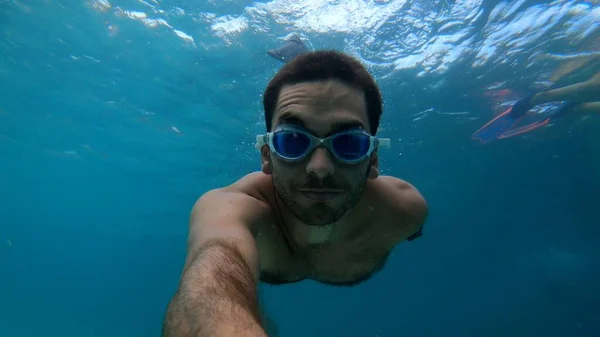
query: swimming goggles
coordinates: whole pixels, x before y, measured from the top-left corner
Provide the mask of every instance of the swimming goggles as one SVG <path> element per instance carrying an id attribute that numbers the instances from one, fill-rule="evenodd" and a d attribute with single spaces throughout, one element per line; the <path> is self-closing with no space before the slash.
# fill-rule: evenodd
<path id="1" fill-rule="evenodd" d="M 264 145 L 268 145 L 271 151 L 280 158 L 287 161 L 299 161 L 303 159 L 317 147 L 323 145 L 339 161 L 346 164 L 355 164 L 360 162 L 371 155 L 373 151 L 380 147 L 390 147 L 390 138 L 378 138 L 371 135 L 362 129 L 354 129 L 342 131 L 325 138 L 319 138 L 304 130 L 293 126 L 282 126 L 271 132 L 256 137 L 256 149 L 260 150 Z"/>

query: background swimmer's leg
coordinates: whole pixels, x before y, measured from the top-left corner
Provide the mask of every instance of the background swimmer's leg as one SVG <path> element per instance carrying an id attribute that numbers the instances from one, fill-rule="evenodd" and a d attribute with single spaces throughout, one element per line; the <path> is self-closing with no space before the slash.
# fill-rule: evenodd
<path id="1" fill-rule="evenodd" d="M 587 102 L 589 103 L 584 103 L 580 104 L 573 108 L 573 114 L 576 115 L 598 114 L 600 114 L 600 102 Z"/>
<path id="2" fill-rule="evenodd" d="M 600 102 L 577 103 L 565 102 L 558 110 L 555 115 L 547 117 L 544 120 L 520 127 L 514 128 L 502 134 L 498 139 L 502 139 L 520 135 L 525 133 L 547 125 L 552 121 L 565 115 L 576 116 L 580 116 L 592 114 L 600 114 Z"/>
<path id="3" fill-rule="evenodd" d="M 600 62 L 600 58 L 596 55 L 585 55 L 576 59 L 568 61 L 557 69 L 549 79 L 552 82 L 556 82 L 562 79 L 566 76 L 571 74 L 577 70 L 586 66 L 593 61 L 598 62 L 594 60 L 598 59 Z"/>
<path id="4" fill-rule="evenodd" d="M 600 34 L 597 35 L 585 40 L 581 47 L 577 50 L 580 54 L 567 61 L 557 68 L 549 79 L 552 82 L 556 82 L 563 79 L 565 76 L 570 75 L 577 70 L 585 67 L 593 62 L 595 63 L 600 62 L 600 55 L 596 54 L 590 54 L 585 50 L 594 51 L 600 51 Z"/>
<path id="5" fill-rule="evenodd" d="M 600 96 L 600 73 L 598 73 L 587 81 L 555 89 L 539 92 L 534 95 L 529 102 L 533 106 L 545 103 L 559 101 L 567 101 L 575 103 L 584 103 L 597 101 Z"/>

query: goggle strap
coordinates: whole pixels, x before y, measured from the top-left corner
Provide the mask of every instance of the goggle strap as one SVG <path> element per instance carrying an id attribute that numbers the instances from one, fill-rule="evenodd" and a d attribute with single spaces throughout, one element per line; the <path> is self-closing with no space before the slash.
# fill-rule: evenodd
<path id="1" fill-rule="evenodd" d="M 266 144 L 265 137 L 268 136 L 264 134 L 262 135 L 257 135 L 256 138 L 256 142 L 255 146 L 256 150 L 260 150 Z"/>
<path id="2" fill-rule="evenodd" d="M 389 138 L 377 138 L 378 140 L 378 147 L 390 147 L 391 145 L 391 139 Z"/>

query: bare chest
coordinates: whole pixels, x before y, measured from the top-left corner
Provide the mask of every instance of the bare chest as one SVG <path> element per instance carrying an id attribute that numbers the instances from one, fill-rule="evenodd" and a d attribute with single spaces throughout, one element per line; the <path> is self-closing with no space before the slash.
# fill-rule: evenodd
<path id="1" fill-rule="evenodd" d="M 277 284 L 296 282 L 305 279 L 311 279 L 322 283 L 338 285 L 354 285 L 368 279 L 383 267 L 387 259 L 390 250 L 383 248 L 377 238 L 357 239 L 338 243 L 314 245 L 300 249 L 294 249 L 280 240 L 276 245 L 272 240 L 271 244 L 261 249 L 259 243 L 259 251 L 263 250 L 265 259 L 261 261 L 261 280 L 268 283 Z"/>
<path id="2" fill-rule="evenodd" d="M 379 248 L 376 241 L 369 242 L 345 242 L 343 244 L 310 248 L 306 251 L 306 255 L 300 258 L 299 264 L 304 265 L 308 274 L 308 278 L 324 283 L 343 285 L 353 285 L 367 280 L 384 266 L 389 252 Z"/>

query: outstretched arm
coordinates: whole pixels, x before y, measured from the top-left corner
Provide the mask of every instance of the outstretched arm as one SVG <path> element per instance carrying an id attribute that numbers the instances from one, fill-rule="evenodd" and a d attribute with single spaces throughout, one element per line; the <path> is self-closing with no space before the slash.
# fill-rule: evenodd
<path id="1" fill-rule="evenodd" d="M 188 255 L 178 290 L 168 306 L 163 328 L 163 337 L 227 337 L 231 336 L 254 337 L 267 337 L 261 325 L 257 289 L 259 274 L 258 250 L 251 229 L 268 211 L 268 206 L 263 202 L 242 193 L 217 190 L 206 193 L 200 198 L 192 210 L 188 243 Z"/>

